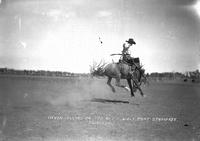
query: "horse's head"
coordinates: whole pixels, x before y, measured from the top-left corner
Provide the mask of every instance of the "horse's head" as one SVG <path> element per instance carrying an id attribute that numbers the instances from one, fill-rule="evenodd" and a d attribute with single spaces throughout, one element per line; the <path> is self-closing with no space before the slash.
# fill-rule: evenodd
<path id="1" fill-rule="evenodd" d="M 139 82 L 141 82 L 142 77 L 146 78 L 144 77 L 146 77 L 145 74 L 145 69 L 141 68 L 144 66 L 136 66 L 134 71 L 133 72 L 133 79 L 135 79 Z"/>

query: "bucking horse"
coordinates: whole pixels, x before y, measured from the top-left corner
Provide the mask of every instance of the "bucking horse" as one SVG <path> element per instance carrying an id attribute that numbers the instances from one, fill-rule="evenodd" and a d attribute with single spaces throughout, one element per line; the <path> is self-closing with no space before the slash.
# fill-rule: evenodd
<path id="1" fill-rule="evenodd" d="M 132 97 L 136 96 L 134 94 L 135 91 L 136 93 L 137 89 L 140 91 L 141 96 L 144 96 L 143 92 L 140 87 L 141 83 L 141 78 L 144 77 L 145 79 L 145 70 L 141 67 L 143 66 L 138 67 L 134 67 L 134 68 L 125 62 L 120 62 L 114 63 L 115 62 L 107 64 L 100 65 L 100 64 L 92 69 L 91 74 L 94 76 L 107 76 L 108 78 L 107 82 L 108 86 L 112 89 L 113 92 L 115 92 L 115 88 L 114 87 L 111 83 L 112 78 L 116 79 L 116 86 L 119 87 L 123 88 L 127 90 L 130 88 L 131 94 Z M 129 88 L 126 86 L 121 84 L 120 81 L 122 79 L 126 79 L 128 83 L 129 87 Z"/>

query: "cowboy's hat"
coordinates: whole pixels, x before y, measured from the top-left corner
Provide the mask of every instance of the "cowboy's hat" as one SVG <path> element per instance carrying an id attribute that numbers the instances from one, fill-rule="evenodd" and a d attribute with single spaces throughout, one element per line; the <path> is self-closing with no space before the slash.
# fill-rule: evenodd
<path id="1" fill-rule="evenodd" d="M 126 42 L 132 45 L 132 44 L 136 44 L 136 42 L 131 38 L 130 37 L 128 41 L 126 41 Z"/>

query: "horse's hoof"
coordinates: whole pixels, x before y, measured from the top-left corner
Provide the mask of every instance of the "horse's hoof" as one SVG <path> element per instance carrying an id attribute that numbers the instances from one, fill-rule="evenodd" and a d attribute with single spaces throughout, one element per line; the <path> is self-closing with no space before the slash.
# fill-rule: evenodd
<path id="1" fill-rule="evenodd" d="M 130 91 L 130 88 L 126 87 L 124 87 L 126 91 Z"/>
<path id="2" fill-rule="evenodd" d="M 146 95 L 143 94 L 142 97 L 146 98 Z"/>

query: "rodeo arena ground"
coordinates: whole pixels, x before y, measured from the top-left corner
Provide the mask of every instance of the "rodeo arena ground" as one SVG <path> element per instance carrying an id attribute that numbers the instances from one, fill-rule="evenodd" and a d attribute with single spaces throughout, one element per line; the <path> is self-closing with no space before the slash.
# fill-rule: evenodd
<path id="1" fill-rule="evenodd" d="M 0 141 L 91 141 L 148 141 L 196 141 L 200 140 L 200 102 L 200 86 L 198 82 L 194 83 L 191 81 L 184 82 L 184 78 L 168 78 L 155 77 L 155 73 L 146 77 L 140 85 L 143 95 L 141 95 L 141 92 L 133 89 L 134 95 L 131 95 L 130 89 L 126 87 L 121 88 L 122 84 L 127 85 L 126 79 L 121 79 L 119 88 L 115 84 L 110 86 L 114 81 L 107 85 L 107 77 L 97 76 L 89 74 L 84 75 L 78 74 L 70 74 L 62 76 L 62 73 L 56 72 L 40 72 L 24 70 L 25 71 L 4 69 L 1 69 L 0 82 Z M 99 71 L 106 68 L 103 64 L 93 68 L 92 73 Z M 133 88 L 136 85 L 132 84 Z"/>

